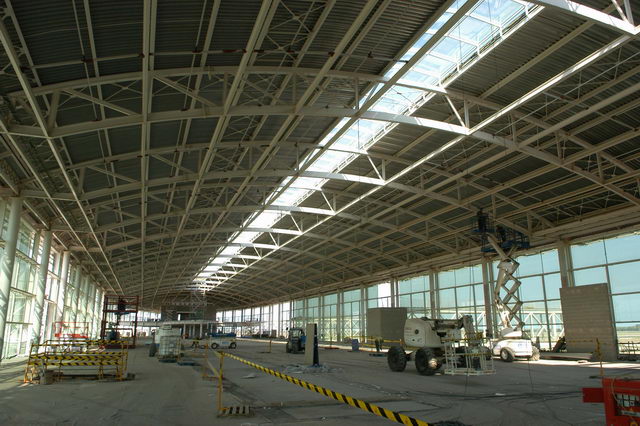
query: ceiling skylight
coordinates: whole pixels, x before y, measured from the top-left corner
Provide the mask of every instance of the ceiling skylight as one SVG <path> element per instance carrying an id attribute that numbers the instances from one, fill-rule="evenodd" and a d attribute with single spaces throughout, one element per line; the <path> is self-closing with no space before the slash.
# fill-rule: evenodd
<path id="1" fill-rule="evenodd" d="M 387 90 L 368 110 L 396 114 L 410 115 L 433 97 L 433 92 L 418 89 L 421 87 L 445 87 L 464 71 L 464 66 L 473 55 L 477 55 L 491 43 L 497 44 L 509 34 L 518 19 L 526 18 L 531 11 L 539 6 L 514 0 L 484 0 L 473 8 L 401 77 L 400 83 L 387 88 L 381 83 L 374 86 L 360 101 L 362 105 L 381 90 Z M 327 147 L 318 158 L 315 150 L 302 159 L 299 166 L 310 171 L 333 173 L 338 172 L 366 151 L 398 124 L 374 120 L 358 119 L 336 139 L 336 135 L 346 126 L 350 119 L 344 117 L 319 144 L 319 148 Z M 214 288 L 233 275 L 237 271 L 223 271 L 224 267 L 236 268 L 247 266 L 231 260 L 247 247 L 237 243 L 252 243 L 262 232 L 241 231 L 234 234 L 228 241 L 229 245 L 220 251 L 200 272 L 189 287 L 204 290 Z M 275 206 L 296 206 L 324 185 L 327 179 L 306 177 L 286 177 L 281 184 L 281 188 L 288 187 L 283 191 L 275 191 L 265 203 Z M 460 1 L 452 5 L 386 73 L 384 77 L 393 77 L 453 15 L 466 2 Z M 252 214 L 244 223 L 243 227 L 270 228 L 289 212 L 266 210 Z M 250 257 L 259 259 L 259 255 Z"/>

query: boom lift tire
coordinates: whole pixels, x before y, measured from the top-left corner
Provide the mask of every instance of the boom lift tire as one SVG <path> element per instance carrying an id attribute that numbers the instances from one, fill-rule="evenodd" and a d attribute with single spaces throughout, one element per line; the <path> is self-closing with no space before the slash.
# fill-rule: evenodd
<path id="1" fill-rule="evenodd" d="M 417 350 L 415 354 L 415 365 L 418 372 L 422 375 L 434 375 L 440 367 L 441 365 L 433 350 L 430 348 L 425 347 Z"/>
<path id="2" fill-rule="evenodd" d="M 391 370 L 395 372 L 401 372 L 405 370 L 407 362 L 407 358 L 406 354 L 404 350 L 401 346 L 391 346 L 387 353 L 387 359 L 388 365 Z"/>
<path id="3" fill-rule="evenodd" d="M 500 357 L 502 361 L 507 362 L 513 362 L 515 358 L 515 354 L 513 350 L 510 348 L 506 347 L 501 349 L 500 353 Z"/>

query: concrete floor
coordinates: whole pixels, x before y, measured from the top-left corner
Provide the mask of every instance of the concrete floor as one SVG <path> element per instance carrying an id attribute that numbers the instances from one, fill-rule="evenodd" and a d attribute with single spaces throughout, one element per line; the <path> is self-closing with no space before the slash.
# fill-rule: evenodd
<path id="1" fill-rule="evenodd" d="M 136 374 L 136 380 L 125 382 L 99 382 L 80 379 L 63 381 L 48 386 L 21 384 L 24 360 L 9 360 L 0 367 L 0 425 L 60 424 L 87 425 L 172 425 L 210 424 L 247 425 L 260 424 L 351 425 L 392 424 L 386 420 L 268 375 L 234 360 L 225 359 L 225 385 L 224 402 L 225 406 L 247 404 L 253 407 L 253 417 L 217 418 L 215 407 L 215 382 L 202 380 L 200 368 L 161 363 L 147 356 L 147 347 L 130 351 L 129 371 Z M 581 387 L 599 385 L 597 364 L 566 361 L 517 362 L 508 364 L 496 361 L 497 375 L 477 377 L 419 376 L 411 363 L 405 372 L 395 373 L 388 370 L 385 358 L 370 357 L 367 353 L 352 353 L 345 350 L 320 350 L 320 361 L 336 371 L 326 373 L 291 373 L 294 377 L 430 422 L 454 420 L 471 425 L 600 425 L 605 422 L 601 404 L 585 404 L 581 402 Z M 293 364 L 303 364 L 304 355 L 285 354 L 284 345 L 273 343 L 272 353 L 259 353 L 267 348 L 266 342 L 240 340 L 234 354 L 282 372 Z M 620 375 L 640 372 L 640 364 L 605 364 L 606 375 Z M 212 364 L 218 360 L 211 356 Z"/>

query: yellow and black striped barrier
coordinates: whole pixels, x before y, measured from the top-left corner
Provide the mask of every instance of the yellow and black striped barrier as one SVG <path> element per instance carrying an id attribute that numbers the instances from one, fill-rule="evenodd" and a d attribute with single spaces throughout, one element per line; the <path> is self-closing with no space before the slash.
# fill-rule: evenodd
<path id="1" fill-rule="evenodd" d="M 367 402 L 362 400 L 356 399 L 320 386 L 284 374 L 275 370 L 267 368 L 229 353 L 221 352 L 222 356 L 231 358 L 266 373 L 320 394 L 341 402 L 395 422 L 410 426 L 429 426 L 429 423 Z"/>
<path id="2" fill-rule="evenodd" d="M 63 355 L 41 354 L 35 354 L 30 357 L 33 359 L 63 360 L 107 360 L 120 359 L 124 357 L 120 354 L 85 354 Z"/>
<path id="3" fill-rule="evenodd" d="M 67 361 L 39 359 L 32 363 L 37 365 L 44 364 L 50 365 L 73 366 L 92 366 L 121 365 L 121 361 L 114 360 L 94 361 Z"/>
<path id="4" fill-rule="evenodd" d="M 96 366 L 95 376 L 100 379 L 104 378 L 104 366 L 114 366 L 116 380 L 123 380 L 127 368 L 128 358 L 128 348 L 129 342 L 125 340 L 85 339 L 80 340 L 48 340 L 41 344 L 32 345 L 25 369 L 24 382 L 33 382 L 35 378 L 40 377 L 41 373 L 40 369 L 53 367 L 61 374 L 63 368 L 81 366 Z M 95 352 L 90 350 L 89 346 L 106 346 L 108 345 L 118 345 L 117 351 L 103 352 Z M 89 369 L 84 369 L 86 373 Z"/>

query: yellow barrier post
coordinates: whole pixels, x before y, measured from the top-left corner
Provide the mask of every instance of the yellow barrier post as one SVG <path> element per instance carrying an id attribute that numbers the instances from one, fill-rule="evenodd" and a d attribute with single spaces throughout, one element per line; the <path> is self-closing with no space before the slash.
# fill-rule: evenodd
<path id="1" fill-rule="evenodd" d="M 601 348 L 599 338 L 596 338 L 596 352 L 599 360 L 600 368 L 600 376 L 603 377 L 604 377 L 604 373 L 603 369 L 602 358 Z"/>
<path id="2" fill-rule="evenodd" d="M 218 382 L 217 403 L 217 407 L 218 415 L 223 412 L 222 398 L 223 388 L 222 377 L 223 379 L 223 366 L 224 354 L 220 353 L 219 359 L 220 359 L 218 374 Z"/>

